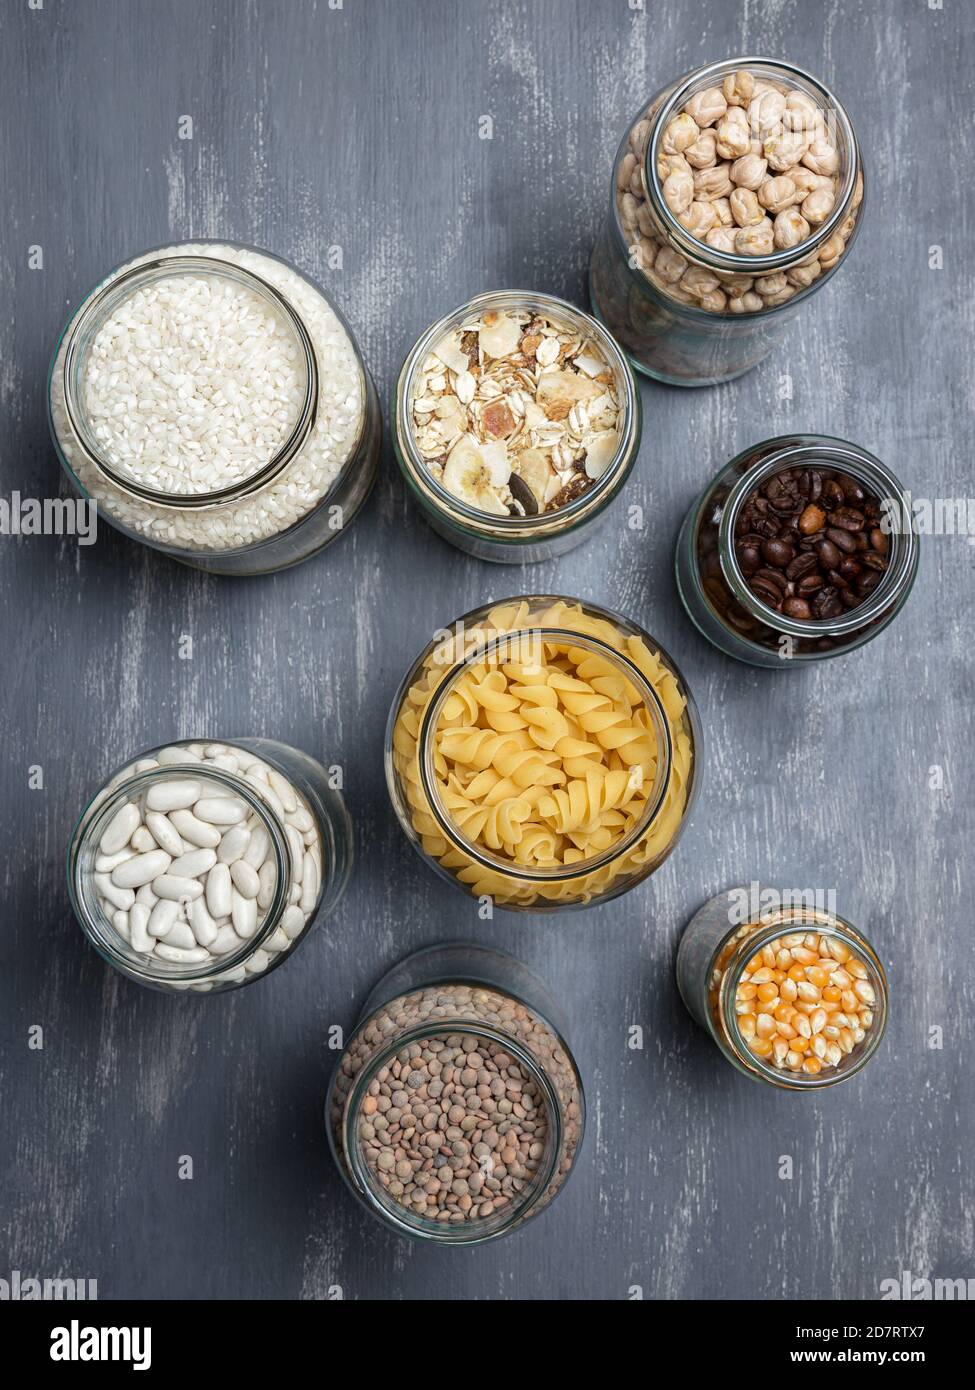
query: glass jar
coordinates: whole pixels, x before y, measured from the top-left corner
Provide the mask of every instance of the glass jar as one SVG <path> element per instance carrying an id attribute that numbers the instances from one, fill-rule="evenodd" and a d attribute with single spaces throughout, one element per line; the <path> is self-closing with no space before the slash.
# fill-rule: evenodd
<path id="1" fill-rule="evenodd" d="M 639 113 L 621 142 L 614 166 L 609 210 L 592 253 L 589 294 L 595 311 L 626 350 L 634 366 L 656 379 L 673 385 L 702 386 L 733 379 L 760 363 L 783 337 L 801 307 L 845 261 L 862 219 L 863 174 L 857 137 L 845 109 L 824 85 L 795 65 L 761 58 L 739 58 L 704 66 L 661 92 Z M 728 109 L 745 109 L 737 81 L 742 72 L 804 106 L 786 110 L 771 129 L 763 111 L 748 112 L 741 149 L 750 135 L 749 152 L 764 162 L 769 139 L 800 138 L 812 104 L 823 114 L 814 130 L 834 151 L 835 172 L 818 175 L 803 162 L 787 172 L 802 171 L 799 180 L 830 179 L 835 197 L 830 214 L 817 224 L 800 219 L 810 234 L 793 246 L 774 243 L 765 255 L 740 254 L 731 248 L 735 227 L 728 177 L 718 178 L 724 163 L 710 148 L 694 155 L 700 165 L 711 159 L 713 187 L 700 186 L 708 171 L 688 163 L 680 135 L 677 149 L 665 150 L 671 121 L 701 94 L 718 92 L 717 111 L 729 92 L 733 99 Z M 681 169 L 696 179 L 691 209 L 675 216 L 664 195 L 667 174 Z M 718 221 L 701 237 L 691 230 L 700 210 Z M 820 168 L 829 168 L 818 148 L 807 157 Z"/>
<path id="2" fill-rule="evenodd" d="M 638 454 L 641 434 L 641 403 L 632 372 L 621 350 L 600 323 L 569 303 L 550 295 L 524 291 L 502 291 L 480 295 L 428 328 L 408 353 L 397 382 L 394 441 L 398 461 L 410 491 L 433 529 L 447 541 L 480 559 L 502 563 L 536 562 L 567 552 L 592 535 L 597 521 L 605 521 L 612 503 L 617 500 Z M 605 363 L 615 400 L 614 446 L 599 458 L 600 476 L 590 481 L 586 472 L 585 437 L 574 431 L 579 422 L 569 411 L 569 399 L 548 407 L 556 419 L 550 421 L 539 408 L 538 448 L 531 451 L 545 469 L 554 455 L 553 444 L 576 455 L 574 464 L 565 459 L 560 478 L 570 477 L 567 503 L 531 515 L 518 500 L 489 513 L 445 486 L 441 476 L 461 424 L 443 424 L 451 439 L 438 437 L 423 454 L 413 425 L 415 401 L 432 364 L 434 348 L 446 338 L 492 315 L 539 315 L 593 346 L 585 361 L 592 372 Z M 587 397 L 589 405 L 606 398 L 605 383 L 556 362 L 547 369 L 581 392 L 600 393 Z M 521 387 L 521 413 L 512 440 L 529 428 L 524 403 L 528 391 Z M 531 490 L 521 489 L 529 507 L 539 505 Z M 457 372 L 443 373 L 448 387 L 456 383 Z M 608 431 L 601 431 L 600 446 L 605 445 Z M 432 447 L 440 457 L 429 456 Z"/>
<path id="3" fill-rule="evenodd" d="M 49 372 L 48 409 L 51 433 L 63 468 L 77 493 L 96 502 L 99 514 L 128 536 L 194 567 L 223 574 L 250 575 L 276 571 L 303 561 L 333 541 L 353 521 L 375 480 L 381 439 L 381 414 L 375 389 L 347 324 L 317 285 L 284 260 L 264 251 L 217 241 L 162 246 L 122 264 L 82 301 L 62 332 Z M 218 326 L 193 327 L 207 339 L 178 350 L 191 353 L 183 382 L 156 366 L 137 381 L 126 377 L 126 395 L 117 380 L 121 363 L 111 360 L 122 331 L 130 331 L 141 352 L 150 341 L 138 313 L 161 315 L 159 303 L 178 305 L 188 295 L 205 297 L 214 314 L 235 294 L 252 322 L 260 311 L 290 375 L 291 396 L 280 404 L 284 424 L 268 438 L 266 449 L 253 445 L 255 463 L 229 470 L 226 440 L 230 426 L 257 431 L 258 407 L 240 405 L 231 362 L 223 372 L 221 350 L 233 351 Z M 191 491 L 171 460 L 200 460 L 201 441 L 192 436 L 193 411 L 203 411 L 203 387 L 219 401 L 221 437 L 217 442 L 225 469 L 193 480 Z M 171 392 L 185 405 L 185 423 L 151 413 L 171 408 Z M 284 389 L 279 380 L 266 388 L 274 401 Z M 155 437 L 165 458 L 149 457 Z"/>
<path id="4" fill-rule="evenodd" d="M 87 937 L 106 962 L 139 984 L 165 991 L 218 992 L 254 981 L 286 959 L 318 919 L 333 911 L 348 882 L 353 854 L 353 829 L 342 795 L 331 786 L 325 768 L 299 750 L 269 739 L 237 739 L 223 743 L 180 741 L 142 753 L 113 774 L 81 814 L 68 850 L 68 886 L 72 907 Z"/>
<path id="5" fill-rule="evenodd" d="M 741 452 L 718 473 L 690 509 L 681 528 L 676 549 L 676 583 L 686 611 L 700 632 L 724 653 L 755 666 L 781 669 L 851 652 L 878 635 L 901 610 L 913 586 L 919 562 L 918 536 L 912 525 L 904 526 L 902 518 L 911 516 L 909 501 L 899 481 L 883 463 L 861 447 L 833 437 L 796 434 L 765 440 Z M 740 515 L 748 498 L 772 475 L 788 469 L 837 472 L 877 498 L 882 515 L 879 529 L 886 535 L 888 563 L 880 581 L 863 601 L 837 618 L 809 619 L 788 617 L 761 601 L 747 584 L 734 547 Z"/>
<path id="6" fill-rule="evenodd" d="M 402 682 L 392 704 L 386 735 L 386 779 L 396 816 L 415 850 L 441 877 L 476 898 L 510 910 L 542 912 L 581 908 L 619 896 L 655 871 L 674 848 L 692 806 L 700 776 L 701 730 L 695 705 L 676 665 L 655 639 L 630 620 L 581 600 L 548 595 L 517 597 L 471 611 L 427 645 Z"/>
<path id="7" fill-rule="evenodd" d="M 815 1090 L 844 1081 L 861 1070 L 877 1051 L 886 1027 L 889 1002 L 886 975 L 879 957 L 860 931 L 828 908 L 828 894 L 783 892 L 754 885 L 718 894 L 700 909 L 686 926 L 677 951 L 677 983 L 683 1002 L 697 1023 L 708 1030 L 723 1055 L 743 1074 L 755 1080 L 790 1090 Z M 761 984 L 747 981 L 761 971 Z M 762 999 L 759 990 L 763 987 L 770 998 Z"/>
<path id="8" fill-rule="evenodd" d="M 561 1015 L 547 989 L 523 965 L 503 953 L 468 943 L 454 943 L 425 949 L 405 959 L 377 984 L 363 1007 L 356 1030 L 333 1073 L 326 1103 L 326 1128 L 336 1165 L 357 1199 L 387 1226 L 416 1239 L 451 1245 L 475 1245 L 514 1231 L 548 1207 L 570 1176 L 582 1141 L 586 1121 L 582 1081 L 567 1043 Z"/>

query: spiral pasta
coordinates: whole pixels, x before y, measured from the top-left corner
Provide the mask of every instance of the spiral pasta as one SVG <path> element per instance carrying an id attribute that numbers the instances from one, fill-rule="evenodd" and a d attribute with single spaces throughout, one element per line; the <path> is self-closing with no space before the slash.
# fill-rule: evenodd
<path id="1" fill-rule="evenodd" d="M 526 600 L 493 608 L 477 629 L 449 636 L 429 654 L 417 683 L 406 692 L 393 732 L 393 761 L 421 847 L 477 896 L 489 896 L 501 904 L 586 903 L 602 895 L 622 877 L 640 878 L 665 855 L 679 829 L 687 801 L 693 751 L 685 698 L 671 672 L 641 638 L 620 632 L 613 624 L 559 600 L 534 612 Z M 576 643 L 553 627 L 593 637 L 628 657 L 659 697 L 669 725 L 674 753 L 660 810 L 633 845 L 599 867 L 587 870 L 585 865 L 623 841 L 639 826 L 656 789 L 659 748 L 652 713 L 627 672 L 609 657 Z M 461 838 L 504 862 L 504 868 L 486 868 L 444 832 L 426 798 L 419 771 L 419 733 L 425 711 L 449 671 L 473 655 L 452 684 L 432 735 L 432 765 L 440 809 Z M 554 879 L 518 876 L 518 869 L 562 874 L 578 864 L 580 873 Z M 511 633 L 488 652 L 480 650 L 492 639 Z"/>

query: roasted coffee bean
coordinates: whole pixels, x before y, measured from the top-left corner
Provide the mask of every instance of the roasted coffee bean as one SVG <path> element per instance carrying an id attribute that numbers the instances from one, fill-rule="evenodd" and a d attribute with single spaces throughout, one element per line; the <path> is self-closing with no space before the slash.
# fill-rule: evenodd
<path id="1" fill-rule="evenodd" d="M 831 586 L 827 586 L 818 592 L 813 599 L 811 606 L 814 619 L 823 620 L 839 616 L 842 611 L 842 605 L 840 601 L 837 589 Z"/>
<path id="2" fill-rule="evenodd" d="M 842 556 L 840 550 L 829 540 L 825 539 L 819 544 L 818 551 L 819 559 L 821 563 L 825 568 L 830 569 L 834 568 L 841 562 Z"/>
<path id="3" fill-rule="evenodd" d="M 753 545 L 744 545 L 739 548 L 737 555 L 739 565 L 746 576 L 754 574 L 761 564 L 761 557 L 759 548 Z"/>
<path id="4" fill-rule="evenodd" d="M 869 540 L 872 549 L 882 555 L 886 555 L 889 547 L 888 537 L 879 527 L 875 527 L 870 531 Z"/>
<path id="5" fill-rule="evenodd" d="M 817 573 L 806 575 L 797 583 L 797 595 L 804 597 L 808 597 L 823 587 L 825 581 L 823 575 L 817 572 Z"/>
<path id="6" fill-rule="evenodd" d="M 826 538 L 841 550 L 849 554 L 857 549 L 856 542 L 849 532 L 840 528 L 830 526 L 826 531 Z"/>
<path id="7" fill-rule="evenodd" d="M 861 564 L 856 560 L 850 557 L 845 557 L 838 566 L 838 572 L 846 581 L 855 578 L 861 571 Z"/>
<path id="8" fill-rule="evenodd" d="M 831 477 L 824 482 L 822 496 L 823 504 L 830 509 L 844 505 L 846 499 L 842 487 Z"/>
<path id="9" fill-rule="evenodd" d="M 805 599 L 798 597 L 790 597 L 785 600 L 782 607 L 782 611 L 784 615 L 794 619 L 806 620 L 810 619 L 812 615 L 809 603 Z"/>
<path id="10" fill-rule="evenodd" d="M 756 573 L 756 577 L 764 580 L 774 585 L 784 593 L 788 586 L 788 582 L 781 570 L 763 567 Z"/>
<path id="11" fill-rule="evenodd" d="M 865 596 L 871 593 L 881 581 L 881 574 L 875 570 L 869 569 L 863 572 L 857 581 L 857 588 L 860 594 Z"/>
<path id="12" fill-rule="evenodd" d="M 750 585 L 752 592 L 764 603 L 771 607 L 778 609 L 782 601 L 783 595 L 776 585 L 762 578 L 752 578 Z"/>
<path id="13" fill-rule="evenodd" d="M 787 567 L 785 572 L 788 580 L 797 581 L 817 568 L 817 557 L 807 550 L 797 555 Z"/>
<path id="14" fill-rule="evenodd" d="M 846 475 L 838 475 L 837 480 L 847 502 L 857 504 L 866 500 L 864 491 L 856 480 Z"/>
<path id="15" fill-rule="evenodd" d="M 872 569 L 878 571 L 884 571 L 887 566 L 887 559 L 883 554 L 879 554 L 875 551 L 868 551 L 863 553 L 859 557 L 859 563 Z"/>
<path id="16" fill-rule="evenodd" d="M 806 537 L 822 530 L 826 519 L 826 513 L 817 505 L 811 503 L 804 508 L 798 520 L 798 528 Z"/>
<path id="17" fill-rule="evenodd" d="M 863 513 L 853 508 L 843 507 L 833 511 L 830 519 L 834 527 L 853 532 L 862 531 L 865 520 Z"/>
<path id="18" fill-rule="evenodd" d="M 781 539 L 763 541 L 762 555 L 768 564 L 783 570 L 794 558 L 795 552 L 792 545 Z"/>

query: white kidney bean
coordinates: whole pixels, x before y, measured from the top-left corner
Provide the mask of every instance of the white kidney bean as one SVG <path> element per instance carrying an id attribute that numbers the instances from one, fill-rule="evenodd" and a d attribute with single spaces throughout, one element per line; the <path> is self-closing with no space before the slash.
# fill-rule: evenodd
<path id="1" fill-rule="evenodd" d="M 152 951 L 154 947 L 154 940 L 149 934 L 147 928 L 150 915 L 150 911 L 148 907 L 138 901 L 133 904 L 129 911 L 130 942 L 134 950 L 147 953 Z"/>
<path id="2" fill-rule="evenodd" d="M 152 910 L 149 918 L 147 930 L 150 936 L 158 938 L 165 937 L 172 928 L 176 921 L 180 910 L 179 905 L 176 901 L 165 899 L 160 899 Z"/>
<path id="3" fill-rule="evenodd" d="M 109 824 L 102 836 L 99 845 L 100 852 L 105 855 L 114 855 L 125 847 L 133 834 L 141 824 L 141 816 L 137 806 L 130 802 L 120 808 Z"/>
<path id="4" fill-rule="evenodd" d="M 174 875 L 182 875 L 192 878 L 196 878 L 205 873 L 217 863 L 217 856 L 212 848 L 199 848 L 174 859 L 168 871 Z"/>
<path id="5" fill-rule="evenodd" d="M 189 916 L 190 923 L 196 942 L 201 946 L 211 946 L 217 937 L 218 931 L 216 924 L 207 907 L 203 896 L 198 896 L 191 905 Z"/>
<path id="6" fill-rule="evenodd" d="M 171 822 L 183 839 L 200 847 L 215 848 L 220 844 L 221 834 L 215 827 L 200 820 L 190 811 L 184 809 L 175 811 L 170 815 Z"/>
<path id="7" fill-rule="evenodd" d="M 217 853 L 217 858 L 220 862 L 231 865 L 244 855 L 249 846 L 252 832 L 243 825 L 234 825 L 223 835 Z"/>
<path id="8" fill-rule="evenodd" d="M 209 959 L 209 953 L 205 948 L 197 947 L 190 949 L 183 949 L 161 942 L 156 945 L 155 955 L 166 961 L 179 964 L 203 963 Z"/>
<path id="9" fill-rule="evenodd" d="M 184 854 L 184 845 L 181 837 L 174 825 L 166 815 L 151 811 L 146 814 L 145 820 L 146 826 L 158 846 L 174 857 Z"/>
<path id="10" fill-rule="evenodd" d="M 266 831 L 263 825 L 257 824 L 250 833 L 250 841 L 243 857 L 246 863 L 258 870 L 265 861 L 267 857 L 270 842 Z"/>
<path id="11" fill-rule="evenodd" d="M 230 874 L 234 886 L 243 897 L 256 899 L 260 888 L 260 881 L 257 871 L 251 866 L 242 860 L 236 860 L 230 867 Z"/>
<path id="12" fill-rule="evenodd" d="M 127 848 L 113 855 L 98 854 L 95 860 L 95 870 L 100 873 L 109 873 L 120 864 L 133 857 L 136 851 Z"/>
<path id="13" fill-rule="evenodd" d="M 142 852 L 149 852 L 158 848 L 157 843 L 154 838 L 145 826 L 140 825 L 131 838 L 130 844 L 135 851 Z"/>
<path id="14" fill-rule="evenodd" d="M 179 902 L 185 899 L 190 900 L 202 897 L 205 888 L 196 878 L 165 874 L 153 880 L 151 886 L 158 898 Z"/>
<path id="15" fill-rule="evenodd" d="M 146 797 L 147 809 L 167 812 L 192 806 L 202 797 L 202 785 L 198 780 L 163 780 L 150 787 Z"/>
<path id="16" fill-rule="evenodd" d="M 197 943 L 191 928 L 186 922 L 177 921 L 164 938 L 167 945 L 187 949 L 193 949 Z"/>
<path id="17" fill-rule="evenodd" d="M 112 873 L 112 882 L 118 887 L 135 889 L 149 883 L 166 872 L 172 862 L 171 856 L 161 849 L 147 853 L 139 854 L 119 865 Z"/>
<path id="18" fill-rule="evenodd" d="M 116 886 L 108 875 L 100 874 L 96 872 L 93 877 L 93 881 L 97 890 L 115 908 L 129 910 L 135 900 L 135 894 L 131 889 Z"/>
<path id="19" fill-rule="evenodd" d="M 206 897 L 208 909 L 216 919 L 230 914 L 232 898 L 231 894 L 232 888 L 229 869 L 227 865 L 218 863 L 212 868 L 207 877 L 206 884 Z"/>
<path id="20" fill-rule="evenodd" d="M 252 937 L 256 931 L 258 922 L 258 910 L 256 901 L 251 898 L 245 897 L 235 888 L 232 892 L 232 906 L 231 911 L 233 927 L 239 937 L 246 939 Z"/>

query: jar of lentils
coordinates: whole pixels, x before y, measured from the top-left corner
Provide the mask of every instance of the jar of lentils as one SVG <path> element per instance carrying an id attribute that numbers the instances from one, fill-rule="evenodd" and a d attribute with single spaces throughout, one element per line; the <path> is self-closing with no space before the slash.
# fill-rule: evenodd
<path id="1" fill-rule="evenodd" d="M 333 1075 L 325 1108 L 329 1140 L 338 1168 L 358 1200 L 392 1229 L 421 1240 L 458 1245 L 478 1244 L 514 1231 L 548 1207 L 571 1174 L 584 1133 L 584 1097 L 578 1069 L 566 1042 L 559 1011 L 546 988 L 520 963 L 498 951 L 461 943 L 421 950 L 388 973 L 370 994 L 352 1038 Z"/>
<path id="2" fill-rule="evenodd" d="M 766 889 L 755 892 L 755 885 L 717 895 L 700 909 L 686 927 L 677 952 L 677 982 L 683 1001 L 696 1022 L 707 1029 L 723 1055 L 741 1072 L 756 1081 L 791 1090 L 820 1089 L 848 1079 L 864 1068 L 881 1043 L 888 1016 L 888 986 L 882 963 L 862 932 L 843 919 L 812 904 L 817 895 L 790 895 Z M 776 902 L 754 914 L 749 908 L 756 898 Z"/>
<path id="3" fill-rule="evenodd" d="M 888 467 L 860 446 L 824 435 L 791 435 L 763 441 L 738 454 L 711 481 L 687 514 L 676 545 L 677 588 L 689 616 L 705 637 L 726 654 L 756 666 L 783 670 L 853 651 L 878 635 L 899 614 L 912 589 L 919 562 L 918 536 L 910 517 L 909 497 Z"/>
<path id="4" fill-rule="evenodd" d="M 426 863 L 455 888 L 509 910 L 542 912 L 579 909 L 612 899 L 650 876 L 672 852 L 688 819 L 700 779 L 701 733 L 695 705 L 681 673 L 661 646 L 636 623 L 587 602 L 551 595 L 530 595 L 474 609 L 434 637 L 408 671 L 393 701 L 387 728 L 386 773 L 392 804 L 405 834 Z"/>
<path id="5" fill-rule="evenodd" d="M 480 559 L 502 563 L 534 562 L 567 552 L 592 535 L 622 491 L 637 456 L 641 434 L 641 400 L 628 361 L 604 327 L 588 315 L 556 297 L 522 290 L 482 294 L 428 328 L 407 355 L 397 386 L 395 440 L 397 458 L 409 489 L 432 528 L 447 541 Z"/>
<path id="6" fill-rule="evenodd" d="M 48 399 L 51 434 L 66 474 L 77 491 L 97 504 L 99 515 L 131 537 L 197 568 L 234 575 L 262 574 L 297 564 L 330 543 L 353 521 L 375 479 L 381 436 L 379 400 L 348 325 L 317 285 L 288 263 L 264 251 L 220 241 L 166 245 L 120 265 L 82 301 L 62 333 L 51 366 Z"/>
<path id="7" fill-rule="evenodd" d="M 700 68 L 658 94 L 637 115 L 620 146 L 615 163 L 609 210 L 592 255 L 589 286 L 595 310 L 640 370 L 663 382 L 688 386 L 709 385 L 739 376 L 760 362 L 782 338 L 801 307 L 844 264 L 861 221 L 864 186 L 859 145 L 847 111 L 822 83 L 792 64 L 759 58 L 738 58 Z"/>
<path id="8" fill-rule="evenodd" d="M 317 920 L 333 911 L 346 886 L 352 863 L 353 833 L 343 799 L 320 764 L 292 747 L 268 739 L 237 739 L 226 742 L 178 742 L 145 752 L 114 773 L 81 814 L 68 851 L 68 887 L 73 909 L 87 937 L 106 961 L 135 982 L 162 991 L 218 992 L 253 982 L 287 959 Z"/>

